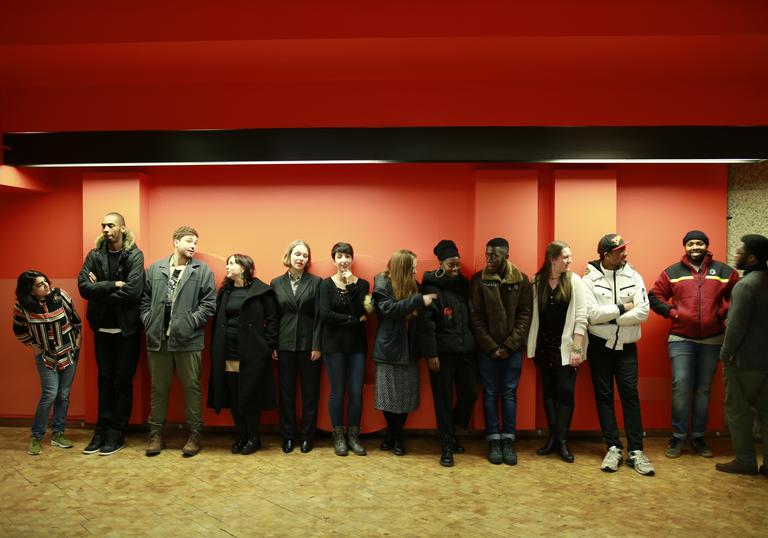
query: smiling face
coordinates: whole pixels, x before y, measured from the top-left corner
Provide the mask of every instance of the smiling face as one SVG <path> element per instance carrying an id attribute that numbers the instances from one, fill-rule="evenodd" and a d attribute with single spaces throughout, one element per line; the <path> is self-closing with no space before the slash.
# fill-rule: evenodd
<path id="1" fill-rule="evenodd" d="M 178 239 L 174 240 L 174 247 L 178 258 L 186 258 L 190 259 L 193 257 L 196 250 L 196 246 L 198 241 L 198 237 L 194 235 L 186 235 Z"/>
<path id="2" fill-rule="evenodd" d="M 684 247 L 687 256 L 691 263 L 696 264 L 700 264 L 703 258 L 707 251 L 707 246 L 705 242 L 699 239 L 693 239 L 687 242 L 686 242 Z"/>
<path id="3" fill-rule="evenodd" d="M 339 272 L 350 271 L 352 267 L 353 263 L 353 257 L 351 254 L 343 252 L 336 252 L 333 259 L 333 262 Z"/>
<path id="4" fill-rule="evenodd" d="M 572 255 L 570 247 L 564 247 L 561 252 L 560 255 L 555 258 L 551 258 L 553 276 L 558 276 L 567 271 L 572 263 Z"/>
<path id="5" fill-rule="evenodd" d="M 41 276 L 36 277 L 36 278 L 31 291 L 33 297 L 39 300 L 44 298 L 51 293 L 51 289 L 49 284 L 45 277 Z"/>
<path id="6" fill-rule="evenodd" d="M 459 276 L 461 267 L 460 257 L 456 256 L 444 260 L 439 264 L 444 271 L 446 277 L 451 278 L 456 278 Z"/>
<path id="7" fill-rule="evenodd" d="M 309 259 L 309 252 L 305 245 L 301 244 L 295 246 L 291 252 L 290 257 L 290 266 L 298 271 L 303 271 L 305 268 Z"/>
<path id="8" fill-rule="evenodd" d="M 627 260 L 627 247 L 616 249 L 609 253 L 605 253 L 602 261 L 602 265 L 609 270 L 615 270 L 619 269 L 625 265 Z"/>

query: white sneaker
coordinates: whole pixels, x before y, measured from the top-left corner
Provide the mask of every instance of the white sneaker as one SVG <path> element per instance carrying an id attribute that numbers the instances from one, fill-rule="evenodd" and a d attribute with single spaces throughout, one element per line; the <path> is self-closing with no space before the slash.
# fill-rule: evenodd
<path id="1" fill-rule="evenodd" d="M 616 472 L 623 459 L 623 454 L 622 449 L 616 446 L 611 446 L 608 450 L 604 458 L 601 466 L 601 470 L 605 472 Z"/>
<path id="2" fill-rule="evenodd" d="M 639 474 L 647 476 L 655 476 L 655 469 L 646 456 L 641 450 L 630 451 L 627 461 L 626 459 L 626 464 L 634 468 Z"/>

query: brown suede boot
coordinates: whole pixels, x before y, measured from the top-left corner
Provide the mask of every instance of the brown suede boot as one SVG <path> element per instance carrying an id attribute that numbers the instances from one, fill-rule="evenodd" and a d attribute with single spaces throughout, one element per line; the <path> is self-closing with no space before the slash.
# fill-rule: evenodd
<path id="1" fill-rule="evenodd" d="M 184 457 L 190 457 L 195 456 L 201 449 L 201 436 L 200 432 L 196 431 L 191 431 L 188 439 L 182 450 Z"/>
<path id="2" fill-rule="evenodd" d="M 151 431 L 148 437 L 148 441 L 147 448 L 145 452 L 146 456 L 155 456 L 159 454 L 166 447 L 165 442 L 162 433 L 159 431 Z"/>

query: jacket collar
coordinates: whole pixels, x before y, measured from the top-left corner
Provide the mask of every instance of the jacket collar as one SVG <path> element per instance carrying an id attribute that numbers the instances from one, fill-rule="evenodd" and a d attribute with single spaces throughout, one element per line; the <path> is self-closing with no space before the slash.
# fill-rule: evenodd
<path id="1" fill-rule="evenodd" d="M 127 252 L 132 249 L 135 245 L 135 235 L 131 230 L 126 230 L 123 239 L 123 250 Z M 106 243 L 104 235 L 100 234 L 95 240 L 95 248 L 98 249 L 107 250 L 108 246 Z"/>
<path id="2" fill-rule="evenodd" d="M 482 270 L 481 279 L 487 281 L 496 281 L 502 284 L 514 284 L 522 282 L 523 279 L 522 274 L 509 260 L 505 260 L 507 265 L 505 274 L 503 278 L 496 273 L 489 273 L 485 268 Z"/>
<path id="3" fill-rule="evenodd" d="M 705 272 L 707 268 L 711 265 L 713 257 L 711 252 L 707 251 L 702 260 L 700 268 L 700 272 Z M 696 271 L 695 267 L 691 263 L 686 253 L 682 255 L 681 264 L 687 267 L 691 270 Z"/>

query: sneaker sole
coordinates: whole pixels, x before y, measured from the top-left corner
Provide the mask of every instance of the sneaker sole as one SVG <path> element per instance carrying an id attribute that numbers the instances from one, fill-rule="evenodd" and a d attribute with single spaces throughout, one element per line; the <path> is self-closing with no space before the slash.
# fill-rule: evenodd
<path id="1" fill-rule="evenodd" d="M 609 467 L 601 467 L 601 471 L 609 473 L 613 473 L 617 471 L 618 469 L 618 467 L 614 469 Z"/>
<path id="2" fill-rule="evenodd" d="M 27 453 L 28 455 L 37 456 L 41 454 L 41 452 L 33 452 L 27 451 Z"/>
<path id="3" fill-rule="evenodd" d="M 119 447 L 114 450 L 106 452 L 106 451 L 99 450 L 99 455 L 102 456 L 108 456 L 114 454 L 119 451 L 126 447 L 126 444 L 123 444 L 123 445 Z"/>
<path id="4" fill-rule="evenodd" d="M 665 452 L 665 456 L 668 458 L 674 459 L 679 458 L 682 456 L 682 453 L 675 453 Z"/>
<path id="5" fill-rule="evenodd" d="M 51 446 L 67 449 L 72 448 L 75 446 L 73 445 L 66 445 L 52 440 L 51 442 Z"/>
<path id="6" fill-rule="evenodd" d="M 643 473 L 636 468 L 633 463 L 632 464 L 628 458 L 625 463 L 639 474 L 642 476 L 653 476 L 655 475 L 655 471 L 651 471 Z"/>
<path id="7" fill-rule="evenodd" d="M 88 455 L 94 454 L 100 452 L 101 447 L 93 449 L 83 449 L 81 454 Z"/>

